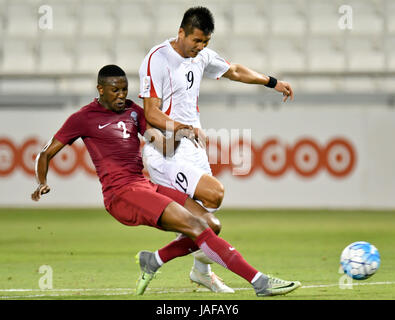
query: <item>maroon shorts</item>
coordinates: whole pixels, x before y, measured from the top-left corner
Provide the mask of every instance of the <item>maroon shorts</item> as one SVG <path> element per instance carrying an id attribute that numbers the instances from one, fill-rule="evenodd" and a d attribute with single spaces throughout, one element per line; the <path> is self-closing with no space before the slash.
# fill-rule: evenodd
<path id="1" fill-rule="evenodd" d="M 155 227 L 161 229 L 158 225 L 158 221 L 166 207 L 172 202 L 174 201 L 183 206 L 189 196 L 177 190 L 154 184 L 148 180 L 141 182 L 131 184 L 124 188 L 119 193 L 115 193 L 106 209 L 113 217 L 123 224 L 131 226 L 144 225 Z"/>

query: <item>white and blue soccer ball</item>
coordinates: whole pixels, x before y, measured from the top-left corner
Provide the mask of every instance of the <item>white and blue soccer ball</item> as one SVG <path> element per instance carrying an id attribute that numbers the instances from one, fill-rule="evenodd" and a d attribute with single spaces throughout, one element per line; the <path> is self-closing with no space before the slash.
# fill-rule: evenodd
<path id="1" fill-rule="evenodd" d="M 359 241 L 349 244 L 343 251 L 341 255 L 340 263 L 343 270 L 348 276 L 354 279 L 359 280 L 363 280 L 368 278 L 372 276 L 378 269 L 380 265 L 380 255 L 376 247 L 368 242 L 363 241 Z"/>

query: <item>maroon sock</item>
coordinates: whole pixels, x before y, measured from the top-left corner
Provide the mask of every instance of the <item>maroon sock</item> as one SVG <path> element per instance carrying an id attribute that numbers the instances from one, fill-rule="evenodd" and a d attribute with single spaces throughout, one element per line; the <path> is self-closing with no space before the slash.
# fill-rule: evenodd
<path id="1" fill-rule="evenodd" d="M 210 228 L 208 228 L 200 234 L 196 239 L 195 242 L 209 258 L 226 268 L 232 271 L 248 281 L 250 283 L 258 271 L 248 264 L 237 250 L 234 249 L 231 245 L 221 238 L 216 235 Z"/>
<path id="2" fill-rule="evenodd" d="M 199 249 L 199 247 L 195 244 L 193 240 L 183 235 L 181 235 L 164 247 L 158 250 L 159 257 L 160 257 L 163 263 L 165 263 L 177 257 L 184 256 Z"/>

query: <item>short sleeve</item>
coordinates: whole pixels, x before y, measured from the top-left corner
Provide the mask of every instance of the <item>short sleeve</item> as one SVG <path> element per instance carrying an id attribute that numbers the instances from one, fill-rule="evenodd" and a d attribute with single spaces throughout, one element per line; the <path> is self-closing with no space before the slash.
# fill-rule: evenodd
<path id="1" fill-rule="evenodd" d="M 167 69 L 163 67 L 166 65 L 166 61 L 163 55 L 159 52 L 156 52 L 162 47 L 160 47 L 155 50 L 151 52 L 146 56 L 141 65 L 139 70 L 140 84 L 140 88 L 139 97 L 142 98 L 151 98 L 149 97 L 162 98 L 163 96 L 163 91 L 164 71 Z"/>
<path id="2" fill-rule="evenodd" d="M 54 137 L 62 143 L 65 144 L 71 144 L 80 137 L 84 135 L 82 131 L 84 127 L 83 121 L 82 118 L 82 114 L 81 112 L 77 112 L 69 116 L 69 117 L 55 135 Z"/>
<path id="3" fill-rule="evenodd" d="M 229 70 L 230 66 L 229 62 L 228 62 L 217 54 L 216 52 L 210 49 L 207 48 L 203 50 L 205 50 L 204 57 L 206 61 L 206 65 L 204 71 L 204 76 L 213 79 L 219 79 L 225 73 Z"/>

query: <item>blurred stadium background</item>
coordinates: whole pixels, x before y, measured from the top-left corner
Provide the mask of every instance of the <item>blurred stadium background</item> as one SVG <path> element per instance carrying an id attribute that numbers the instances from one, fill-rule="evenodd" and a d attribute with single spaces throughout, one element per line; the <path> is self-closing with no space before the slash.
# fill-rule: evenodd
<path id="1" fill-rule="evenodd" d="M 251 167 L 242 175 L 233 175 L 231 170 L 238 166 L 240 155 L 232 140 L 221 151 L 231 151 L 231 163 L 212 168 L 226 187 L 224 207 L 357 208 L 395 208 L 394 150 L 395 122 L 395 1 L 389 0 L 250 0 L 246 1 L 226 0 L 194 1 L 170 0 L 97 0 L 93 1 L 83 0 L 0 0 L 0 207 L 37 205 L 29 199 L 35 185 L 33 172 L 35 155 L 61 125 L 68 115 L 89 102 L 96 96 L 96 74 L 101 66 L 111 63 L 119 64 L 127 73 L 130 81 L 129 98 L 138 102 L 138 69 L 143 58 L 150 48 L 176 35 L 184 11 L 191 6 L 205 5 L 214 13 L 216 29 L 209 46 L 229 61 L 241 64 L 292 83 L 295 93 L 295 102 L 281 103 L 281 96 L 267 88 L 230 82 L 225 79 L 217 81 L 203 80 L 199 100 L 203 128 L 210 129 L 252 129 L 252 152 L 242 157 L 251 157 Z M 39 205 L 82 206 L 101 206 L 100 186 L 83 148 L 77 144 L 58 156 L 49 176 L 49 183 L 54 189 Z M 344 14 L 338 11 L 343 4 L 352 7 L 352 29 L 341 29 L 338 23 Z M 39 27 L 39 21 L 44 24 L 52 11 L 53 25 L 48 29 Z"/>

